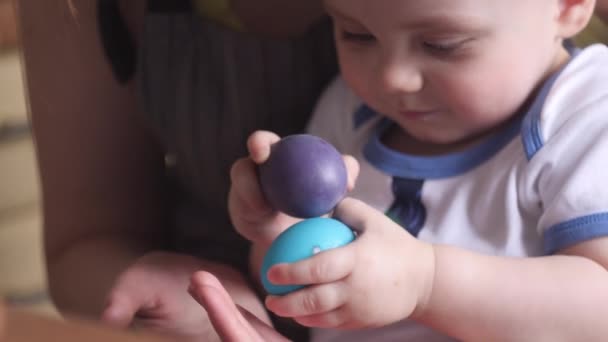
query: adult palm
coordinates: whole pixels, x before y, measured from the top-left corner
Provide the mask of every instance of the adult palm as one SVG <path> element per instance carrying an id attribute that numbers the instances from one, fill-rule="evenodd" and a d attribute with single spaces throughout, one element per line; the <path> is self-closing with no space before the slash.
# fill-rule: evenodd
<path id="1" fill-rule="evenodd" d="M 238 342 L 242 341 L 261 342 L 267 341 L 274 342 L 290 341 L 280 334 L 270 326 L 245 309 L 236 305 L 223 286 L 215 276 L 208 272 L 200 271 L 192 275 L 189 291 L 193 298 L 199 302 L 206 310 L 210 320 L 220 338 L 226 342 Z"/>

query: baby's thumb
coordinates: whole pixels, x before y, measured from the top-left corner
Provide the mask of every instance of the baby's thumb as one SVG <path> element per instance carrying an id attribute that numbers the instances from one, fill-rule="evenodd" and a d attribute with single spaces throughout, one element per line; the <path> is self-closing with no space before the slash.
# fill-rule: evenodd
<path id="1" fill-rule="evenodd" d="M 260 164 L 266 161 L 270 155 L 271 149 L 271 145 L 278 142 L 281 138 L 273 132 L 260 130 L 255 132 L 250 135 L 247 141 L 247 147 L 251 158 L 256 164 Z"/>
<path id="2" fill-rule="evenodd" d="M 111 326 L 119 328 L 127 328 L 132 322 L 139 308 L 139 307 L 133 299 L 123 295 L 111 294 L 101 315 L 101 321 L 110 325 Z"/>
<path id="3" fill-rule="evenodd" d="M 348 191 L 352 191 L 354 189 L 355 185 L 357 179 L 359 174 L 360 168 L 358 161 L 353 156 L 349 155 L 343 155 L 344 162 L 347 172 L 347 185 Z"/>

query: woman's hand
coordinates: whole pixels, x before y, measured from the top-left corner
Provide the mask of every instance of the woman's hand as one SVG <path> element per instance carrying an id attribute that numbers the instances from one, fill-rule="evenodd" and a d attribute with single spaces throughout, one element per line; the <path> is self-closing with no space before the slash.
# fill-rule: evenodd
<path id="1" fill-rule="evenodd" d="M 243 308 L 236 305 L 218 279 L 209 272 L 202 271 L 196 273 L 192 276 L 189 291 L 193 298 L 199 302 L 207 311 L 209 318 L 221 340 L 225 342 L 238 342 L 243 341 L 256 342 L 287 341 L 287 339 L 281 335 L 268 324 L 262 321 L 250 312 Z"/>
<path id="2" fill-rule="evenodd" d="M 148 329 L 176 336 L 187 341 L 220 341 L 209 321 L 206 313 L 200 306 L 187 292 L 191 275 L 198 270 L 204 269 L 214 273 L 223 279 L 233 295 L 241 296 L 240 303 L 264 319 L 269 321 L 262 305 L 256 298 L 252 290 L 247 289 L 247 281 L 237 272 L 228 267 L 216 264 L 212 264 L 190 256 L 164 252 L 153 252 L 142 257 L 119 276 L 108 297 L 108 303 L 102 315 L 102 320 L 117 327 L 130 327 Z M 241 299 L 247 295 L 246 291 L 250 291 L 246 303 Z"/>
<path id="3" fill-rule="evenodd" d="M 312 327 L 335 328 L 369 328 L 383 326 L 415 315 L 430 295 L 434 271 L 434 258 L 433 247 L 414 238 L 403 228 L 384 215 L 360 201 L 346 198 L 336 207 L 335 216 L 358 233 L 356 240 L 349 245 L 320 253 L 314 257 L 296 263 L 276 265 L 269 270 L 268 277 L 275 284 L 311 284 L 308 287 L 281 297 L 269 296 L 266 301 L 267 308 L 280 316 L 293 318 L 300 324 Z"/>

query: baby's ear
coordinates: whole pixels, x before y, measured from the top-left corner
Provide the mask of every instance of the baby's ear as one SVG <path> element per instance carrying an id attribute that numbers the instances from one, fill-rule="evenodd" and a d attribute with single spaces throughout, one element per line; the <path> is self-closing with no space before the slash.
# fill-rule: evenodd
<path id="1" fill-rule="evenodd" d="M 574 36 L 584 29 L 588 24 L 593 14 L 596 1 L 594 0 L 559 0 L 560 11 L 557 19 L 559 27 L 559 36 L 564 39 L 570 38 Z"/>

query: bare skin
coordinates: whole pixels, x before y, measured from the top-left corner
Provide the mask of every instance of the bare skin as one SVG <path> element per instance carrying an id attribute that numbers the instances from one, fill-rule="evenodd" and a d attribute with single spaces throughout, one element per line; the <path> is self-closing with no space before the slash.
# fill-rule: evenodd
<path id="1" fill-rule="evenodd" d="M 268 324 L 260 320 L 250 312 L 234 303 L 225 288 L 213 274 L 202 271 L 196 273 L 192 276 L 189 291 L 192 296 L 209 312 L 210 319 L 218 334 L 224 342 L 255 341 L 271 341 L 278 342 L 287 341 L 287 339 L 279 334 Z"/>
<path id="2" fill-rule="evenodd" d="M 45 223 L 45 247 L 51 291 L 56 304 L 62 310 L 92 315 L 98 314 L 104 304 L 104 298 L 117 274 L 144 252 L 160 246 L 161 223 L 164 215 L 162 197 L 162 151 L 141 127 L 134 114 L 137 110 L 133 94 L 133 86 L 121 87 L 115 82 L 100 47 L 94 20 L 94 1 L 76 2 L 73 10 L 67 3 L 57 4 L 21 1 L 18 9 L 23 43 L 25 71 L 42 183 Z M 74 283 L 78 283 L 78 291 L 74 290 Z M 143 212 L 155 214 L 136 215 Z M 74 142 L 89 142 L 82 145 Z"/>

